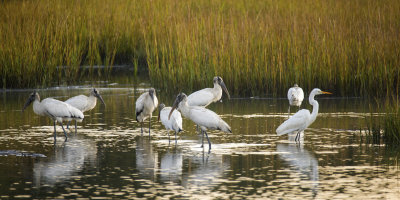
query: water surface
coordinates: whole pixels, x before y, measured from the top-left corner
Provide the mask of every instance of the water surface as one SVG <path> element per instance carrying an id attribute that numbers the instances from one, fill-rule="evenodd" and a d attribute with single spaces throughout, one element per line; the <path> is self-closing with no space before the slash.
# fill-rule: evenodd
<path id="1" fill-rule="evenodd" d="M 57 126 L 58 135 L 56 144 L 53 143 L 53 126 L 49 119 L 35 115 L 31 105 L 23 114 L 21 110 L 31 90 L 10 90 L 0 93 L 0 193 L 2 199 L 13 198 L 132 198 L 137 197 L 152 198 L 158 196 L 166 198 L 200 199 L 215 198 L 256 198 L 313 199 L 350 198 L 395 199 L 400 196 L 400 175 L 397 164 L 396 152 L 386 149 L 384 145 L 368 145 L 361 140 L 364 133 L 359 129 L 365 127 L 366 117 L 372 117 L 377 120 L 382 116 L 368 101 L 358 98 L 342 98 L 323 96 L 317 96 L 320 106 L 320 113 L 315 123 L 305 131 L 302 144 L 298 144 L 288 141 L 287 136 L 276 137 L 275 129 L 287 118 L 288 102 L 285 98 L 234 98 L 210 105 L 209 108 L 219 114 L 232 128 L 232 135 L 212 130 L 209 134 L 213 149 L 208 153 L 208 145 L 200 149 L 201 137 L 196 133 L 194 124 L 185 118 L 183 123 L 184 132 L 179 133 L 177 146 L 174 141 L 169 142 L 167 132 L 157 120 L 157 113 L 154 113 L 151 137 L 148 137 L 147 122 L 145 132 L 141 137 L 140 126 L 135 120 L 135 99 L 151 85 L 144 82 L 124 84 L 113 82 L 101 82 L 96 85 L 107 105 L 98 104 L 94 110 L 85 113 L 85 120 L 78 125 L 78 133 L 74 135 L 72 129 L 68 140 L 64 141 L 61 127 Z M 89 93 L 90 84 L 71 87 L 58 87 L 38 90 L 41 98 L 52 97 L 63 100 L 76 95 Z M 158 90 L 159 101 L 171 106 L 176 94 L 164 94 Z M 306 100 L 301 107 L 311 109 Z M 290 111 L 295 112 L 298 108 L 292 107 Z"/>

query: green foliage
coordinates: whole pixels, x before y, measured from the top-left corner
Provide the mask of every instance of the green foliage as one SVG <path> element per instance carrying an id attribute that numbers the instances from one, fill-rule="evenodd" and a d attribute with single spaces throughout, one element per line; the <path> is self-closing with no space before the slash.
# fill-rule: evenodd
<path id="1" fill-rule="evenodd" d="M 337 0 L 320 1 L 316 0 L 294 1 L 289 0 L 277 1 L 263 0 L 230 1 L 216 0 L 189 0 L 185 1 L 173 0 L 119 0 L 113 1 L 101 0 L 71 1 L 52 0 L 36 1 L 5 1 L 0 6 L 0 70 L 2 87 L 28 87 L 51 84 L 55 81 L 74 80 L 82 75 L 79 65 L 103 65 L 111 67 L 115 63 L 121 64 L 126 63 L 136 67 L 146 67 L 153 84 L 161 89 L 175 92 L 183 90 L 189 93 L 194 90 L 211 85 L 212 76 L 221 75 L 233 95 L 283 95 L 293 83 L 298 83 L 307 92 L 316 87 L 333 92 L 337 95 L 377 96 L 398 95 L 400 86 L 400 11 L 400 2 L 388 0 L 377 1 L 369 0 L 357 0 L 353 1 Z"/>

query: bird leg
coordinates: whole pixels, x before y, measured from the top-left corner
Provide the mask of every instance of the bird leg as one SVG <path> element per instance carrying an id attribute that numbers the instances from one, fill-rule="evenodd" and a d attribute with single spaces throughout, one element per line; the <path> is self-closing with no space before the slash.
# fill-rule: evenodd
<path id="1" fill-rule="evenodd" d="M 69 129 L 69 127 L 70 121 L 67 122 L 67 127 L 65 128 Z"/>
<path id="2" fill-rule="evenodd" d="M 175 144 L 177 144 L 177 131 L 175 131 Z"/>
<path id="3" fill-rule="evenodd" d="M 54 143 L 56 143 L 56 121 L 54 121 Z"/>
<path id="4" fill-rule="evenodd" d="M 290 116 L 290 106 L 289 104 L 288 113 L 288 119 Z"/>
<path id="5" fill-rule="evenodd" d="M 151 117 L 149 120 L 149 136 L 150 138 L 150 134 L 151 124 Z"/>
<path id="6" fill-rule="evenodd" d="M 202 139 L 202 143 L 201 148 L 205 147 L 204 146 L 204 133 L 202 129 L 201 128 Z"/>
<path id="7" fill-rule="evenodd" d="M 141 122 L 141 133 L 143 136 L 143 122 Z"/>
<path id="8" fill-rule="evenodd" d="M 77 132 L 77 121 L 75 119 L 75 136 Z M 68 121 L 68 123 L 69 123 L 69 122 Z"/>
<path id="9" fill-rule="evenodd" d="M 209 139 L 208 135 L 206 131 L 204 131 L 205 134 L 207 138 L 209 145 L 209 150 L 211 150 L 211 143 Z"/>
<path id="10" fill-rule="evenodd" d="M 63 126 L 62 122 L 60 122 L 60 126 L 61 125 L 64 132 L 65 137 L 66 141 L 68 137 L 67 138 L 67 134 Z"/>
<path id="11" fill-rule="evenodd" d="M 167 131 L 169 139 L 169 144 L 170 142 L 170 137 L 169 130 Z"/>
<path id="12" fill-rule="evenodd" d="M 300 132 L 302 131 L 299 131 L 296 136 L 295 139 L 296 142 L 299 142 L 300 140 Z"/>

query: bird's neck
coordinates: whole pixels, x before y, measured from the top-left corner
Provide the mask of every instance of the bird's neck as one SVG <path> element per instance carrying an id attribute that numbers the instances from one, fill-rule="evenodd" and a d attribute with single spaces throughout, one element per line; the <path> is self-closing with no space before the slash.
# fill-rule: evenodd
<path id="1" fill-rule="evenodd" d="M 215 83 L 214 86 L 213 91 L 215 95 L 217 98 L 218 101 L 222 96 L 222 90 L 221 86 L 217 83 Z"/>
<path id="2" fill-rule="evenodd" d="M 309 103 L 313 106 L 313 110 L 311 114 L 311 119 L 309 123 L 310 124 L 314 122 L 315 121 L 318 114 L 319 109 L 319 105 L 317 101 L 314 99 L 315 95 L 310 95 L 309 99 Z"/>
<path id="3" fill-rule="evenodd" d="M 188 117 L 190 112 L 190 107 L 192 107 L 188 105 L 187 101 L 183 102 L 182 101 L 179 105 L 179 109 L 183 116 Z"/>
<path id="4" fill-rule="evenodd" d="M 44 115 L 43 112 L 43 108 L 40 101 L 36 99 L 35 101 L 34 99 L 33 105 L 33 109 L 34 113 L 38 114 L 39 115 Z"/>

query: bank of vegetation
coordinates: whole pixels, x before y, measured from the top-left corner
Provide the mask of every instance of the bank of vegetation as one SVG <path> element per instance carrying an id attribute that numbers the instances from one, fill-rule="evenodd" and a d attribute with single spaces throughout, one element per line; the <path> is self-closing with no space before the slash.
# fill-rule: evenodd
<path id="1" fill-rule="evenodd" d="M 233 95 L 284 95 L 290 86 L 297 82 L 307 92 L 316 86 L 332 92 L 339 96 L 369 96 L 374 97 L 399 95 L 400 81 L 400 1 L 386 0 L 379 1 L 369 0 L 329 0 L 325 1 L 313 0 L 296 1 L 252 0 L 235 1 L 213 0 L 133 0 L 88 0 L 83 1 L 35 0 L 31 1 L 0 1 L 0 58 L 1 88 L 39 87 L 59 83 L 72 82 L 88 75 L 97 77 L 108 73 L 113 65 L 124 64 L 145 68 L 153 84 L 160 89 L 173 91 L 180 90 L 188 92 L 211 85 L 212 76 L 221 75 Z M 106 65 L 104 70 L 83 73 L 81 66 L 95 66 Z"/>

